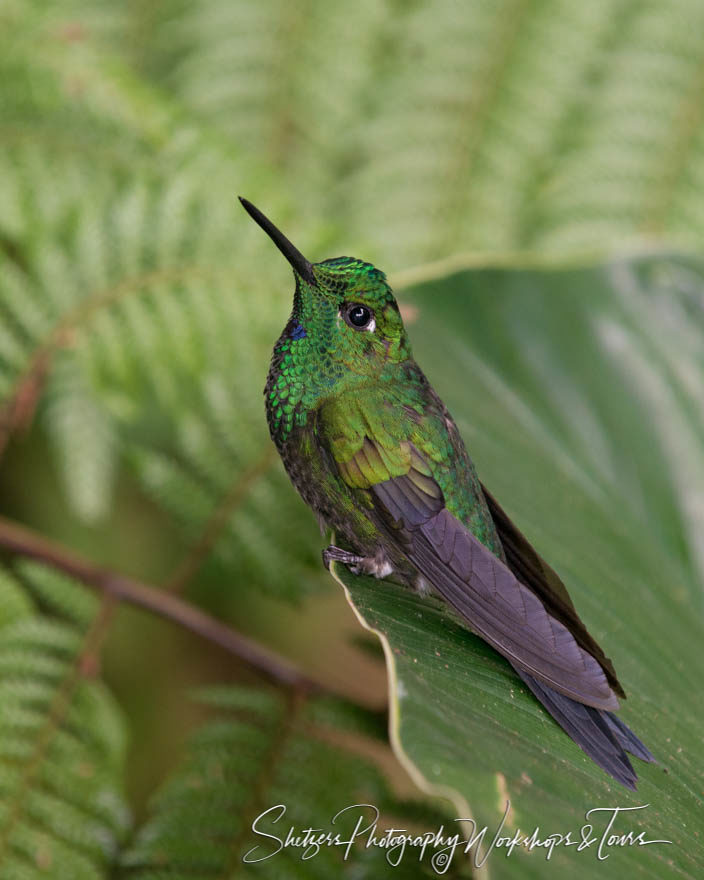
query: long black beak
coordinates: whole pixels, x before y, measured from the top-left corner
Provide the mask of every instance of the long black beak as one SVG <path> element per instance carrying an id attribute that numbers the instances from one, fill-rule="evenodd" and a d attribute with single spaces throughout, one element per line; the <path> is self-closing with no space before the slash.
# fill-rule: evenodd
<path id="1" fill-rule="evenodd" d="M 293 268 L 295 272 L 310 283 L 315 284 L 311 263 L 298 250 L 268 218 L 257 208 L 245 198 L 239 197 L 240 201 L 247 212 L 252 218 L 269 236 Z"/>

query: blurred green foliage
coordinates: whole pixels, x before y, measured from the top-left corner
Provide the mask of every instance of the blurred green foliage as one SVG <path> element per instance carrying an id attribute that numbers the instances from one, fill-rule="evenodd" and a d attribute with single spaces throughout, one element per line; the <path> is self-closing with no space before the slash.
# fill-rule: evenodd
<path id="1" fill-rule="evenodd" d="M 426 284 L 407 298 L 417 314 L 409 329 L 421 362 L 451 406 L 485 476 L 527 530 L 565 572 L 589 623 L 617 660 L 642 721 L 647 700 L 665 685 L 685 703 L 686 672 L 677 649 L 701 626 L 702 367 L 700 267 L 655 256 L 656 285 L 631 283 L 640 271 L 621 261 L 601 276 L 529 271 L 664 247 L 698 251 L 704 230 L 704 6 L 694 0 L 608 0 L 360 2 L 218 0 L 108 3 L 103 0 L 3 0 L 0 16 L 0 503 L 7 513 L 103 563 L 177 591 L 251 634 L 280 647 L 336 692 L 378 710 L 385 686 L 378 662 L 347 643 L 354 624 L 320 568 L 318 531 L 270 451 L 260 396 L 270 349 L 290 308 L 290 272 L 235 202 L 239 192 L 261 205 L 312 259 L 353 252 L 396 274 L 400 288 Z M 205 643 L 135 611 L 112 610 L 56 574 L 15 562 L 0 572 L 0 877 L 117 877 L 119 863 L 155 876 L 231 876 L 239 861 L 184 867 L 178 834 L 149 849 L 178 812 L 189 827 L 197 804 L 182 783 L 221 729 L 218 754 L 235 755 L 238 737 L 253 746 L 278 729 L 283 695 L 218 729 L 226 698 L 207 708 L 188 700 L 187 689 L 212 680 L 257 686 L 260 680 Z M 597 530 L 599 551 L 622 560 L 619 608 L 643 562 L 632 539 L 643 526 L 652 581 L 638 580 L 633 631 L 649 642 L 653 663 L 633 644 L 616 656 L 627 625 L 593 593 L 585 530 Z M 702 782 L 676 749 L 702 749 L 686 711 L 663 762 L 679 766 L 661 807 L 671 825 L 688 821 Z M 630 851 L 628 873 L 694 875 L 703 858 L 694 839 L 688 857 Z M 349 802 L 344 773 L 337 788 L 330 770 L 328 795 L 300 783 L 300 815 Z M 574 333 L 559 307 L 563 286 L 576 289 L 601 342 Z M 247 816 L 274 783 L 241 753 L 255 779 L 229 795 Z M 379 773 L 336 750 L 337 759 L 384 798 Z M 332 725 L 355 730 L 356 751 L 379 739 L 340 712 Z M 533 857 L 488 869 L 528 876 L 543 869 Z M 569 764 L 582 757 L 550 727 L 546 738 Z M 551 811 L 535 796 L 520 821 L 537 824 Z M 621 384 L 591 364 L 619 356 Z M 523 415 L 511 441 L 529 435 L 527 443 L 506 447 L 512 410 Z M 657 635 L 668 597 L 678 604 L 665 636 Z M 241 823 L 217 829 L 242 852 Z M 235 756 L 221 777 L 203 776 L 214 783 L 241 778 Z M 311 860 L 298 876 L 327 876 L 328 864 Z M 556 540 L 546 513 L 557 509 L 566 540 Z M 425 755 L 447 747 L 430 732 L 420 744 Z M 355 862 L 356 877 L 379 875 L 378 863 Z M 287 792 L 297 779 L 282 761 L 280 783 Z M 498 797 L 493 776 L 475 809 Z M 630 331 L 620 335 L 610 290 Z M 504 276 L 466 270 L 494 264 L 503 266 Z M 145 797 L 162 785 L 145 819 Z M 194 745 L 184 753 L 184 738 L 196 726 Z M 314 750 L 303 732 L 295 748 Z M 622 871 L 616 858 L 598 868 Z"/>

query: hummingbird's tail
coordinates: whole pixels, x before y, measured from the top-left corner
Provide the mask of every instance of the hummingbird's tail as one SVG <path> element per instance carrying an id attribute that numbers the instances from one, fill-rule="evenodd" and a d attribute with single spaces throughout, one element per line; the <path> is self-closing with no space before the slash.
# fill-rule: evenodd
<path id="1" fill-rule="evenodd" d="M 644 761 L 650 763 L 658 763 L 650 751 L 625 723 L 613 713 L 609 711 L 605 711 L 601 713 L 622 747 L 626 751 Z"/>
<path id="2" fill-rule="evenodd" d="M 637 776 L 627 756 L 626 751 L 644 761 L 655 763 L 655 758 L 633 732 L 611 712 L 582 704 L 556 691 L 521 670 L 515 669 L 532 692 L 571 738 L 580 746 L 585 753 L 616 780 L 631 790 L 636 790 Z"/>

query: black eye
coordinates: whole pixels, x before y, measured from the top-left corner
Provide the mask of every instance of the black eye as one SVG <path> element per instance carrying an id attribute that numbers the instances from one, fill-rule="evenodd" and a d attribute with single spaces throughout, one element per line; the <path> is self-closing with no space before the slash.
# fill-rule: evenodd
<path id="1" fill-rule="evenodd" d="M 344 313 L 347 323 L 356 329 L 366 329 L 373 321 L 373 316 L 371 311 L 368 307 L 358 304 L 353 304 L 348 306 Z"/>

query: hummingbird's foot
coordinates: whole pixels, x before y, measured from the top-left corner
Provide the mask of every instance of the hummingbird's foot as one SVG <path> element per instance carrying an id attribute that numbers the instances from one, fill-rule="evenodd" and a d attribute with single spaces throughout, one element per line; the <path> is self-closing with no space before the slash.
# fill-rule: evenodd
<path id="1" fill-rule="evenodd" d="M 393 572 L 393 568 L 381 551 L 374 556 L 366 557 L 357 555 L 331 544 L 322 553 L 323 561 L 328 571 L 332 560 L 348 566 L 353 574 L 371 575 L 377 578 L 385 578 Z"/>
<path id="2" fill-rule="evenodd" d="M 364 561 L 364 557 L 352 553 L 334 545 L 330 545 L 322 551 L 322 558 L 326 569 L 329 570 L 331 561 L 340 562 L 345 565 L 357 567 L 361 565 Z M 356 570 L 354 573 L 358 573 Z"/>

